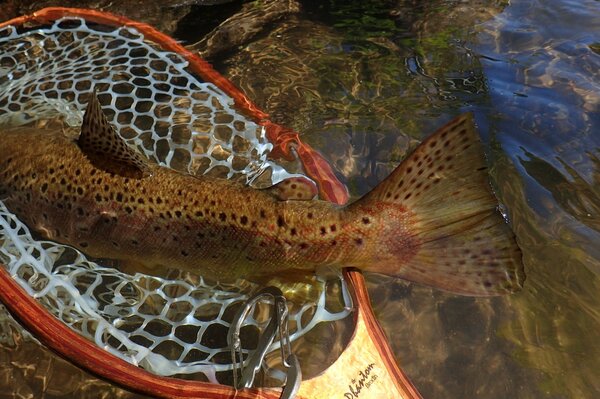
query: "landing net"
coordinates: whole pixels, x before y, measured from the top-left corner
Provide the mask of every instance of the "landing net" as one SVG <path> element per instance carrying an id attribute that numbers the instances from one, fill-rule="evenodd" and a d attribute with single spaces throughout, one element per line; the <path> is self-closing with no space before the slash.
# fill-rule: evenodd
<path id="1" fill-rule="evenodd" d="M 212 83 L 203 81 L 190 71 L 188 61 L 179 54 L 166 51 L 131 27 L 117 27 L 87 22 L 80 18 L 61 18 L 43 28 L 31 29 L 9 26 L 0 29 L 0 125 L 11 126 L 40 123 L 59 118 L 65 126 L 78 130 L 91 88 L 95 85 L 107 116 L 128 143 L 159 164 L 194 174 L 208 173 L 228 178 L 238 178 L 259 186 L 270 185 L 293 175 L 267 157 L 273 146 L 266 138 L 265 128 L 234 108 L 233 100 Z M 216 383 L 226 381 L 232 367 L 225 337 L 231 320 L 237 309 L 259 286 L 243 281 L 230 286 L 206 281 L 201 277 L 189 275 L 161 278 L 138 273 L 131 275 L 95 262 L 73 248 L 47 241 L 40 241 L 0 202 L 0 258 L 16 281 L 66 325 L 122 359 L 162 376 L 183 375 Z M 343 279 L 315 280 L 313 300 L 298 303 L 290 309 L 290 331 L 292 341 L 296 341 L 319 323 L 340 320 L 349 315 L 350 301 Z M 246 356 L 269 320 L 257 309 L 241 332 Z M 331 307 L 329 293 L 335 291 L 341 298 L 342 306 Z M 274 368 L 266 373 L 279 381 L 282 374 Z M 25 140 L 23 145 L 36 145 Z"/>

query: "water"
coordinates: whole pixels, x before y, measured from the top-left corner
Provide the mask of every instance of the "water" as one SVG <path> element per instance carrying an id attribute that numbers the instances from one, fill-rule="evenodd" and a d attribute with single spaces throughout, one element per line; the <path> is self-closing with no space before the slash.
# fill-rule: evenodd
<path id="1" fill-rule="evenodd" d="M 210 59 L 223 74 L 229 77 L 277 121 L 303 132 L 303 139 L 322 151 L 355 197 L 363 194 L 384 178 L 419 140 L 460 112 L 474 111 L 490 162 L 493 184 L 522 246 L 528 278 L 523 292 L 507 297 L 487 299 L 457 297 L 416 285 L 374 275 L 368 276 L 374 308 L 389 337 L 399 363 L 426 398 L 596 398 L 600 391 L 600 346 L 597 341 L 600 324 L 600 43 L 600 2 L 593 0 L 535 0 L 395 1 L 329 1 L 302 2 L 303 10 L 267 23 L 259 34 L 241 46 L 224 50 Z M 43 365 L 34 374 L 23 359 L 16 363 L 22 393 L 47 391 L 47 386 L 56 386 L 63 361 L 38 350 Z M 89 378 L 80 392 L 116 392 L 115 388 Z M 47 397 L 68 397 L 69 392 L 55 392 Z M 201 8 L 192 8 L 194 17 L 201 21 Z M 188 30 L 184 39 L 199 40 Z M 88 378 L 83 373 L 69 377 Z"/>
<path id="2" fill-rule="evenodd" d="M 386 2 L 328 2 L 324 5 L 312 4 L 300 17 L 282 22 L 266 35 L 217 65 L 279 121 L 304 132 L 304 138 L 327 154 L 356 197 L 368 191 L 396 165 L 415 141 L 460 112 L 474 111 L 488 153 L 494 186 L 516 232 L 523 251 L 528 279 L 523 292 L 506 298 L 478 299 L 455 297 L 426 288 L 376 276 L 368 276 L 375 309 L 390 338 L 399 362 L 425 397 L 538 398 L 594 398 L 600 394 L 600 346 L 596 343 L 600 322 L 600 52 L 600 3 L 596 1 L 517 1 L 466 1 L 398 2 L 394 9 Z"/>

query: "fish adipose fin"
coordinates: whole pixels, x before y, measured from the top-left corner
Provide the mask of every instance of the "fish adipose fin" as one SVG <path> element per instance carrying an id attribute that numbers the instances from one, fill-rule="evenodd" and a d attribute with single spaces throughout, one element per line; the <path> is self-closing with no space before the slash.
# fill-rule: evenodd
<path id="1" fill-rule="evenodd" d="M 499 295 L 516 291 L 521 288 L 525 278 L 522 262 L 522 255 L 512 232 L 498 209 L 498 202 L 491 189 L 482 146 L 471 113 L 457 117 L 424 141 L 390 176 L 359 202 L 365 205 L 381 203 L 393 204 L 407 210 L 408 216 L 407 229 L 414 255 L 401 259 L 394 271 L 390 262 L 382 266 L 385 270 L 378 270 L 378 265 L 374 264 L 366 270 L 382 272 L 463 295 L 484 296 Z"/>
<path id="2" fill-rule="evenodd" d="M 77 141 L 78 145 L 82 151 L 96 167 L 111 173 L 133 178 L 141 178 L 149 175 L 147 163 L 143 157 L 133 149 L 128 146 L 109 123 L 104 114 L 94 90 L 89 97 L 90 98 L 84 115 L 81 129 L 81 133 Z"/>
<path id="3" fill-rule="evenodd" d="M 315 184 L 309 179 L 302 177 L 290 177 L 266 189 L 268 192 L 279 200 L 283 201 L 290 200 L 312 200 L 317 196 L 318 190 Z"/>

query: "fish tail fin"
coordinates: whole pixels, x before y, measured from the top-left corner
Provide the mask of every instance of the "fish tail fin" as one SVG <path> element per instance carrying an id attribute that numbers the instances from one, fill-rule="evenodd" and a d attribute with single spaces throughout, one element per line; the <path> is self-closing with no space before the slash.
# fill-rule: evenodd
<path id="1" fill-rule="evenodd" d="M 374 208 L 385 209 L 374 237 L 378 245 L 371 253 L 374 260 L 365 266 L 364 270 L 389 274 L 459 294 L 477 296 L 491 296 L 514 292 L 520 289 L 525 278 L 521 252 L 512 232 L 498 209 L 498 203 L 491 189 L 482 147 L 471 113 L 461 115 L 438 130 L 428 138 L 385 180 L 372 191 L 352 206 L 356 212 L 364 212 Z M 354 218 L 362 217 L 354 213 Z"/>

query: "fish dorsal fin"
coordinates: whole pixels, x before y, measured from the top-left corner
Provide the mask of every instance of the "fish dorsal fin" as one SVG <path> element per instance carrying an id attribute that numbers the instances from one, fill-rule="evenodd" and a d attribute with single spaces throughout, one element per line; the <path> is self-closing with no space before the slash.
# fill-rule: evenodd
<path id="1" fill-rule="evenodd" d="M 302 177 L 292 177 L 282 181 L 271 187 L 266 189 L 269 193 L 281 201 L 292 200 L 311 200 L 315 198 L 318 193 L 318 190 L 315 184 L 309 179 Z"/>
<path id="2" fill-rule="evenodd" d="M 410 213 L 411 234 L 418 246 L 418 252 L 396 270 L 383 270 L 384 273 L 423 283 L 456 293 L 480 296 L 496 295 L 516 291 L 522 286 L 524 279 L 522 256 L 514 235 L 498 209 L 498 202 L 491 188 L 483 148 L 472 117 L 470 113 L 457 117 L 425 140 L 398 167 L 389 177 L 357 203 L 357 208 L 362 204 L 387 203 L 396 205 Z M 369 270 L 377 271 L 377 264 Z"/>
<path id="3" fill-rule="evenodd" d="M 91 95 L 84 115 L 81 129 L 81 133 L 77 141 L 78 145 L 83 152 L 97 168 L 102 169 L 110 173 L 121 175 L 126 177 L 139 178 L 149 175 L 148 164 L 141 155 L 127 145 L 110 124 L 103 112 L 95 91 Z"/>

